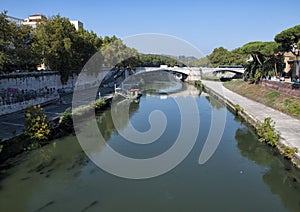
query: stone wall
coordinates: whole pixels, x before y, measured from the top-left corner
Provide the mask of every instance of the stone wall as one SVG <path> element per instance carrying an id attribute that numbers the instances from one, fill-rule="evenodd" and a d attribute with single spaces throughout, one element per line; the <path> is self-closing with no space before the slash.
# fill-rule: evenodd
<path id="1" fill-rule="evenodd" d="M 55 94 L 50 95 L 43 97 L 38 97 L 34 99 L 27 100 L 20 102 L 11 104 L 1 105 L 0 108 L 0 116 L 26 109 L 27 106 L 30 105 L 46 104 L 47 102 L 51 102 L 55 101 L 59 99 L 59 95 L 57 93 Z"/>
<path id="2" fill-rule="evenodd" d="M 35 90 L 41 89 L 46 87 L 55 89 L 55 90 L 67 87 L 73 87 L 76 81 L 76 76 L 70 77 L 68 81 L 65 85 L 62 85 L 61 81 L 60 80 L 60 76 L 58 72 L 49 71 L 46 71 L 42 72 L 29 72 L 21 73 L 5 74 L 1 74 L 0 77 L 0 91 L 1 89 L 10 88 L 17 88 L 20 90 L 32 89 Z"/>
<path id="3" fill-rule="evenodd" d="M 43 72 L 26 72 L 22 73 L 0 74 L 0 115 L 8 114 L 14 112 L 25 109 L 30 103 L 32 105 L 43 104 L 50 101 L 58 100 L 59 96 L 59 92 L 66 90 L 71 91 L 75 84 L 77 78 L 75 75 L 69 78 L 66 84 L 63 85 L 61 82 L 59 73 L 51 71 L 47 71 Z"/>
<path id="4" fill-rule="evenodd" d="M 281 93 L 285 93 L 285 94 L 296 97 L 300 97 L 300 84 L 298 83 L 283 82 L 271 81 L 264 80 L 261 84 L 262 86 L 270 88 Z"/>

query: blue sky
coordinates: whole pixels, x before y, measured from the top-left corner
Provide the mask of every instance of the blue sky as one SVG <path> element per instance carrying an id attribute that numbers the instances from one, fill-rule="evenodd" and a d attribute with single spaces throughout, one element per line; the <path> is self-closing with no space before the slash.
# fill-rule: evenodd
<path id="1" fill-rule="evenodd" d="M 13 0 L 0 0 L 0 10 L 7 10 L 9 15 L 21 18 L 25 18 L 29 15 L 39 13 L 49 16 L 57 14 L 73 19 L 79 20 L 83 22 L 86 29 L 93 30 L 100 36 L 109 35 L 115 35 L 121 38 L 135 34 L 146 33 L 158 33 L 167 34 L 178 37 L 187 41 L 195 46 L 205 54 L 209 54 L 214 48 L 222 46 L 230 50 L 240 46 L 248 42 L 257 40 L 268 41 L 272 40 L 276 34 L 287 28 L 300 24 L 300 14 L 299 12 L 300 4 L 299 0 L 279 1 L 281 0 L 253 0 L 249 1 L 219 0 L 208 0 L 204 1 L 190 0 L 181 1 L 161 0 L 144 1 L 130 0 L 125 1 L 109 0 L 102 1 L 80 0 L 21 0 L 17 1 Z"/>

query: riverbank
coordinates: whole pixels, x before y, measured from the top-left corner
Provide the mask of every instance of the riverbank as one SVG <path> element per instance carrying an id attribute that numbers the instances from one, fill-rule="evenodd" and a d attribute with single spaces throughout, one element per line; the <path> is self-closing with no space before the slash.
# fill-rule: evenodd
<path id="1" fill-rule="evenodd" d="M 281 152 L 283 151 L 279 146 L 287 146 L 291 148 L 297 148 L 299 153 L 295 153 L 291 160 L 293 164 L 300 168 L 300 152 L 299 154 L 300 147 L 300 143 L 299 139 L 300 135 L 299 129 L 300 125 L 300 120 L 294 118 L 274 109 L 262 104 L 249 99 L 231 91 L 223 86 L 221 82 L 206 81 L 202 81 L 203 84 L 208 93 L 215 96 L 219 99 L 225 102 L 227 106 L 233 110 L 237 110 L 236 109 L 237 104 L 241 108 L 239 111 L 240 116 L 256 129 L 257 129 L 257 122 L 263 123 L 265 118 L 268 117 L 275 121 L 275 129 L 280 135 L 279 143 L 278 147 Z"/>
<path id="2" fill-rule="evenodd" d="M 73 131 L 72 112 L 69 106 L 66 110 L 61 112 L 54 117 L 48 118 L 48 122 L 51 127 L 51 134 L 46 141 L 41 142 L 43 143 L 38 143 L 38 147 L 30 138 L 25 135 L 23 131 L 17 134 L 13 135 L 9 138 L 2 140 L 0 144 L 0 163 L 23 152 L 30 150 L 49 144 L 53 140 L 71 134 Z M 77 109 L 74 115 L 81 116 L 88 116 L 92 112 L 97 112 L 101 111 L 109 106 L 110 106 L 112 99 L 112 95 L 108 95 L 101 99 L 94 101 L 89 105 Z M 24 126 L 24 124 L 21 125 Z"/>
<path id="3" fill-rule="evenodd" d="M 266 87 L 259 85 L 254 84 L 250 84 L 241 80 L 234 80 L 223 83 L 223 86 L 234 92 L 257 102 L 259 102 L 272 108 L 280 111 L 295 118 L 300 119 L 300 98 L 295 97 L 288 95 L 288 93 Z"/>

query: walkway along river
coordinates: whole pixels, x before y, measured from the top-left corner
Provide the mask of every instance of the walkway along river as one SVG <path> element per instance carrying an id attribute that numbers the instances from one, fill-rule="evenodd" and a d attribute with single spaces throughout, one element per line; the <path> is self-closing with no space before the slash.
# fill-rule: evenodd
<path id="1" fill-rule="evenodd" d="M 275 122 L 275 129 L 279 132 L 280 136 L 279 143 L 285 146 L 292 148 L 297 148 L 298 152 L 294 156 L 292 159 L 293 163 L 300 168 L 300 133 L 299 129 L 300 125 L 300 120 L 296 119 L 262 104 L 249 99 L 239 95 L 229 90 L 223 86 L 221 82 L 203 81 L 205 88 L 211 92 L 223 101 L 230 107 L 235 107 L 233 106 L 238 105 L 244 110 L 243 115 L 251 125 L 255 125 L 258 120 L 261 124 L 266 117 L 271 117 Z"/>
<path id="2" fill-rule="evenodd" d="M 171 147 L 177 137 L 180 126 L 180 112 L 173 98 L 195 98 L 200 114 L 201 121 L 196 144 L 186 159 L 174 169 L 164 175 L 144 180 L 132 180 L 121 178 L 111 175 L 99 168 L 89 160 L 73 135 L 59 139 L 48 145 L 36 150 L 22 154 L 7 161 L 0 174 L 0 211 L 137 211 L 246 211 L 300 211 L 300 172 L 280 155 L 265 144 L 259 142 L 254 132 L 238 118 L 228 111 L 226 107 L 208 95 L 192 96 L 187 93 L 195 93 L 195 87 L 186 85 L 186 97 L 161 95 L 151 91 L 151 95 L 144 93 L 139 103 L 132 103 L 130 110 L 130 122 L 137 130 L 144 131 L 150 128 L 148 120 L 150 112 L 158 109 L 164 113 L 168 121 L 167 128 L 161 137 L 154 143 L 143 145 L 130 143 L 120 136 L 114 126 L 109 109 L 98 115 L 97 120 L 99 128 L 107 141 L 106 145 L 94 150 L 96 154 L 100 154 L 109 145 L 118 152 L 131 157 L 140 158 L 148 158 L 161 154 Z M 227 112 L 225 130 L 220 143 L 214 155 L 203 165 L 198 164 L 199 155 L 207 137 L 211 122 L 211 108 Z M 125 120 L 122 124 L 126 127 L 129 122 Z M 192 128 L 194 123 L 189 123 Z"/>

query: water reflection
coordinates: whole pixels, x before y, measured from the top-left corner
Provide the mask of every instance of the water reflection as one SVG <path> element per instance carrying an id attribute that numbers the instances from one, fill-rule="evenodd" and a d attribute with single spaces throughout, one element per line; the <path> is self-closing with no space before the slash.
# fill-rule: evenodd
<path id="1" fill-rule="evenodd" d="M 257 138 L 255 134 L 250 130 L 244 127 L 236 130 L 235 137 L 238 145 L 237 145 L 242 155 L 248 158 L 252 161 L 259 165 L 267 168 L 263 176 L 263 181 L 267 184 L 270 189 L 272 193 L 278 195 L 285 207 L 291 211 L 299 211 L 300 205 L 300 195 L 299 191 L 300 181 L 300 175 L 299 171 L 294 167 L 285 159 L 281 156 L 274 150 L 265 144 L 263 143 L 257 143 Z"/>
<path id="2" fill-rule="evenodd" d="M 129 180 L 116 177 L 109 174 L 100 169 L 89 160 L 78 143 L 75 136 L 64 137 L 40 149 L 20 155 L 7 161 L 5 168 L 0 170 L 0 211 L 129 211 L 222 211 L 226 210 L 231 211 L 282 211 L 286 209 L 292 211 L 299 211 L 300 207 L 299 203 L 300 195 L 299 187 L 300 177 L 300 172 L 267 146 L 258 142 L 257 138 L 250 128 L 242 124 L 232 114 L 228 113 L 225 131 L 222 140 L 216 152 L 208 162 L 201 166 L 197 162 L 202 148 L 208 133 L 211 121 L 211 106 L 224 111 L 225 108 L 212 98 L 196 96 L 201 118 L 200 133 L 196 144 L 191 153 L 178 167 L 166 174 L 156 178 L 145 180 Z M 129 120 L 124 115 L 127 109 L 121 104 L 115 109 L 121 121 L 121 127 L 125 128 L 129 121 L 140 131 L 149 129 L 148 117 L 152 110 L 159 109 L 165 113 L 169 121 L 166 131 L 160 141 L 147 145 L 138 145 L 130 144 L 120 137 L 114 126 L 110 110 L 106 110 L 97 115 L 97 123 L 102 134 L 113 148 L 131 157 L 142 158 L 154 157 L 170 148 L 177 136 L 180 125 L 180 117 L 178 107 L 169 95 L 177 95 L 173 93 L 168 95 L 167 99 L 161 100 L 157 95 L 153 96 L 144 95 L 139 104 L 131 103 L 129 109 Z M 93 150 L 96 154 L 100 153 L 105 144 Z M 193 88 L 187 86 L 187 90 L 193 92 Z M 89 128 L 88 121 L 84 127 Z M 192 128 L 193 123 L 189 123 Z"/>
<path id="3" fill-rule="evenodd" d="M 117 131 L 116 130 L 112 117 L 112 110 L 116 117 L 118 117 L 118 123 L 119 129 L 123 129 L 127 126 L 131 116 L 135 114 L 134 113 L 138 111 L 139 107 L 139 101 L 138 103 L 129 101 L 130 100 L 124 100 L 126 101 L 117 102 L 113 101 L 113 105 L 111 110 L 106 110 L 97 116 L 96 116 L 98 127 L 102 135 L 105 140 L 106 141 L 110 140 L 111 136 L 112 133 Z M 129 114 L 129 118 L 128 120 L 128 115 L 126 114 Z M 129 107 L 129 112 L 128 110 Z"/>

